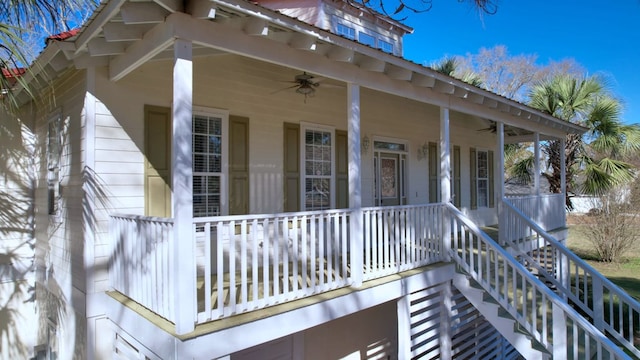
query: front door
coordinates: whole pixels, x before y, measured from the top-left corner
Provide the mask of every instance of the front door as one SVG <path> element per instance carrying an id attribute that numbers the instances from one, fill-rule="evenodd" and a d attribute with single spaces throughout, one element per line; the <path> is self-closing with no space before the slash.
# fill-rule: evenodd
<path id="1" fill-rule="evenodd" d="M 406 155 L 403 153 L 385 151 L 381 149 L 376 149 L 374 156 L 375 188 L 375 193 L 376 205 L 383 206 L 390 206 L 406 204 L 405 187 L 405 163 Z"/>

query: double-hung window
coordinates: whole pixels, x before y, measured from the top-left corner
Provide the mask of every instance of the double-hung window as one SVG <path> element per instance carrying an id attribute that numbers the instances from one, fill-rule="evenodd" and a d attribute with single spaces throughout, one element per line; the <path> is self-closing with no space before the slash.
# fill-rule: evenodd
<path id="1" fill-rule="evenodd" d="M 303 208 L 306 210 L 318 210 L 329 209 L 333 207 L 334 177 L 334 153 L 333 149 L 334 143 L 334 135 L 333 130 L 322 128 L 304 128 L 302 134 L 302 148 L 303 152 L 302 157 L 304 171 L 302 180 L 303 202 Z"/>
<path id="2" fill-rule="evenodd" d="M 477 157 L 476 164 L 476 176 L 477 198 L 477 207 L 489 207 L 489 160 L 488 151 L 482 150 L 478 150 L 476 153 Z"/>
<path id="3" fill-rule="evenodd" d="M 224 197 L 226 186 L 226 166 L 228 162 L 227 127 L 227 115 L 194 111 L 192 126 L 193 185 L 193 217 L 206 217 L 223 215 L 227 213 L 227 205 Z"/>

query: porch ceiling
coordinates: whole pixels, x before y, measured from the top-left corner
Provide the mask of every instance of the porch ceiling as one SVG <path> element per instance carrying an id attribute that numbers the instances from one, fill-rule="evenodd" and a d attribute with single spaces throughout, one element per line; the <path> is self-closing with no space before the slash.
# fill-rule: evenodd
<path id="1" fill-rule="evenodd" d="M 193 0 L 189 1 L 167 0 L 113 0 L 102 3 L 76 37 L 63 41 L 51 42 L 36 61 L 40 64 L 27 80 L 32 81 L 33 76 L 48 79 L 56 76 L 72 65 L 78 69 L 96 66 L 108 66 L 111 79 L 117 81 L 146 62 L 158 59 L 173 59 L 173 43 L 177 37 L 193 41 L 193 56 L 208 56 L 226 53 L 234 53 L 312 73 L 342 82 L 349 82 L 380 91 L 443 107 L 493 121 L 504 122 L 506 142 L 525 141 L 535 132 L 551 137 L 560 137 L 567 133 L 583 133 L 585 129 L 508 99 L 442 74 L 431 69 L 339 36 L 244 0 Z"/>

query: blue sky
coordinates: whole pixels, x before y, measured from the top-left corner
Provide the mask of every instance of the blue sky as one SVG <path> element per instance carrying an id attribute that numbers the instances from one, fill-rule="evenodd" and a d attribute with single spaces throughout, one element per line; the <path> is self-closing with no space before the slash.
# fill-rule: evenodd
<path id="1" fill-rule="evenodd" d="M 503 0 L 498 2 L 497 14 L 480 16 L 468 3 L 461 3 L 456 0 L 433 0 L 433 6 L 430 11 L 420 14 L 410 14 L 405 23 L 415 29 L 415 33 L 405 36 L 404 47 L 404 56 L 417 63 L 428 65 L 447 55 L 464 55 L 477 52 L 482 47 L 490 48 L 496 45 L 505 45 L 511 55 L 537 54 L 539 63 L 545 64 L 550 60 L 574 59 L 587 70 L 589 74 L 602 73 L 609 78 L 612 92 L 624 101 L 623 120 L 628 123 L 640 123 L 640 21 L 640 0 L 618 0 L 610 1 L 582 0 L 545 0 L 541 1 Z"/>

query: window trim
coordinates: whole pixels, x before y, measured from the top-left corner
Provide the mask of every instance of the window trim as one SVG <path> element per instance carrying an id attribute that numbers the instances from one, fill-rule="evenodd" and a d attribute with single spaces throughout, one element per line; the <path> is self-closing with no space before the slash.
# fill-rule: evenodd
<path id="1" fill-rule="evenodd" d="M 401 204 L 405 204 L 409 202 L 408 193 L 409 183 L 408 179 L 410 178 L 409 173 L 410 169 L 408 160 L 410 151 L 409 145 L 410 147 L 409 141 L 403 139 L 383 136 L 373 136 L 371 141 L 373 150 L 372 152 L 373 162 L 373 179 L 372 183 L 373 187 L 373 198 L 375 206 L 380 206 L 382 202 L 383 198 L 381 194 L 381 188 L 377 183 L 381 169 L 380 163 L 381 157 L 375 153 L 391 153 L 399 155 L 397 167 L 399 172 L 397 176 L 399 197 Z M 398 144 L 404 146 L 404 150 L 382 149 L 377 149 L 375 145 L 376 142 Z"/>
<path id="2" fill-rule="evenodd" d="M 221 118 L 222 132 L 222 142 L 221 147 L 222 151 L 221 168 L 221 173 L 207 172 L 195 172 L 195 161 L 193 160 L 194 152 L 194 144 L 192 144 L 191 155 L 192 153 L 192 176 L 220 176 L 220 211 L 219 216 L 223 216 L 228 215 L 229 211 L 228 191 L 229 163 L 229 111 L 213 108 L 197 106 L 192 107 L 192 121 L 197 116 L 217 117 Z M 193 206 L 193 198 L 195 195 L 192 188 L 192 208 Z M 194 133 L 192 124 L 192 138 Z M 194 210 L 194 218 L 196 216 Z"/>
<path id="3" fill-rule="evenodd" d="M 329 186 L 330 186 L 329 209 L 334 209 L 336 206 L 336 165 L 335 150 L 336 144 L 335 127 L 325 125 L 301 122 L 300 123 L 300 138 L 299 142 L 300 150 L 300 154 L 299 158 L 300 164 L 300 207 L 301 211 L 309 211 L 306 206 L 306 183 L 307 177 L 305 164 L 306 158 L 306 148 L 305 137 L 307 131 L 314 131 L 329 132 L 331 135 L 331 147 L 330 151 L 331 157 L 331 172 Z"/>
<path id="4" fill-rule="evenodd" d="M 475 182 L 476 194 L 476 204 L 477 208 L 489 208 L 491 202 L 489 198 L 491 194 L 490 193 L 490 183 L 491 179 L 489 159 L 489 150 L 480 148 L 477 147 L 475 157 L 475 169 L 474 169 L 476 176 L 475 175 L 476 184 Z M 480 161 L 479 157 L 482 152 L 486 155 L 486 177 L 480 177 L 479 172 L 479 165 Z M 480 181 L 486 181 L 487 186 L 485 187 L 486 193 L 486 203 L 481 204 L 480 199 L 480 187 L 479 185 Z"/>
<path id="5" fill-rule="evenodd" d="M 335 34 L 357 42 L 364 45 L 383 51 L 383 52 L 396 55 L 399 49 L 398 45 L 398 41 L 375 30 L 365 26 L 363 26 L 347 19 L 334 15 L 332 23 L 332 29 Z M 338 31 L 338 26 L 343 26 L 354 31 L 353 37 L 344 34 Z M 362 42 L 360 34 L 364 34 L 373 38 L 373 45 Z M 384 50 L 380 43 L 381 41 L 391 45 L 391 51 Z"/>

